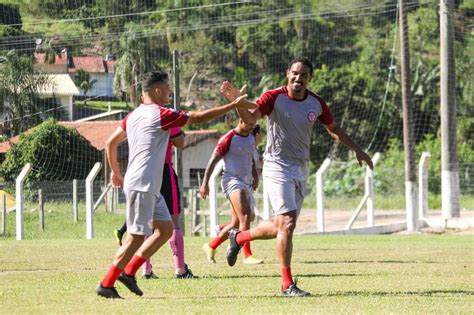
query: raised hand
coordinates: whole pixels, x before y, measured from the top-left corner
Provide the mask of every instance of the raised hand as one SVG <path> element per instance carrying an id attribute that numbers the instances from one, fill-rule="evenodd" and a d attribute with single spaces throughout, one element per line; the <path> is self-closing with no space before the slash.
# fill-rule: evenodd
<path id="1" fill-rule="evenodd" d="M 222 95 L 232 102 L 237 98 L 240 96 L 245 94 L 247 89 L 247 86 L 245 85 L 239 90 L 231 85 L 231 83 L 227 81 L 224 81 L 221 86 L 220 89 Z"/>
<path id="2" fill-rule="evenodd" d="M 259 107 L 254 103 L 247 100 L 247 93 L 236 98 L 232 103 L 233 104 L 239 109 L 245 109 L 247 110 L 251 109 L 255 109 Z"/>

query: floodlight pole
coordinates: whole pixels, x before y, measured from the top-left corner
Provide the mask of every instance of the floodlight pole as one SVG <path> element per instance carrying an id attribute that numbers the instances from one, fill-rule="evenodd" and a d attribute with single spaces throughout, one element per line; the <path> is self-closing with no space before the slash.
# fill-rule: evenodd
<path id="1" fill-rule="evenodd" d="M 456 105 L 456 88 L 455 65 L 454 47 L 453 43 L 454 37 L 454 29 L 452 20 L 453 0 L 440 0 L 440 93 L 441 97 L 440 101 L 441 105 L 441 176 L 442 218 L 448 219 L 460 216 L 459 192 L 459 168 L 456 137 L 457 128 Z"/>
<path id="2" fill-rule="evenodd" d="M 404 0 L 400 0 L 399 5 L 400 44 L 401 73 L 403 124 L 403 133 L 405 160 L 405 190 L 406 206 L 407 230 L 411 232 L 418 230 L 417 192 L 416 180 L 415 147 L 413 133 L 413 110 L 411 106 L 411 101 L 410 88 L 411 84 L 410 79 L 410 66 L 409 43 L 407 15 L 405 8 Z"/>

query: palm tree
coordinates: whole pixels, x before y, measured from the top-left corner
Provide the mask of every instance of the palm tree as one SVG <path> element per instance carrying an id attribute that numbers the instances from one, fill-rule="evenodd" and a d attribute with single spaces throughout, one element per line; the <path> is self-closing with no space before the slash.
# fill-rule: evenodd
<path id="1" fill-rule="evenodd" d="M 91 80 L 90 76 L 91 75 L 82 69 L 79 69 L 76 74 L 76 83 L 83 92 L 84 96 L 87 96 L 88 91 L 91 90 L 97 81 L 96 79 Z M 88 104 L 87 103 L 87 99 L 84 100 L 84 105 Z"/>
<path id="2" fill-rule="evenodd" d="M 39 92 L 51 83 L 50 77 L 46 74 L 40 72 L 33 67 L 34 59 L 27 56 L 22 56 L 12 50 L 6 53 L 0 53 L 0 60 L 3 60 L 0 64 L 0 112 L 4 114 L 4 128 L 11 128 L 15 135 L 39 123 L 44 117 L 40 115 L 41 110 L 40 108 L 41 102 Z"/>

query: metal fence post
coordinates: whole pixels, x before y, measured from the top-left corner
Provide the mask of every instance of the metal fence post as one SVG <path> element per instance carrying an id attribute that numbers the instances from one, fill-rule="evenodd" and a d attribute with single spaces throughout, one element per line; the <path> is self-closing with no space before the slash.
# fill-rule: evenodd
<path id="1" fill-rule="evenodd" d="M 216 238 L 217 234 L 214 228 L 217 224 L 218 220 L 217 219 L 218 214 L 217 211 L 217 191 L 216 178 L 220 173 L 223 168 L 223 160 L 220 160 L 215 167 L 213 172 L 209 180 L 209 204 L 210 226 L 210 235 Z"/>
<path id="2" fill-rule="evenodd" d="M 74 179 L 73 182 L 73 207 L 74 223 L 77 223 L 78 221 L 78 183 L 77 179 Z"/>
<path id="3" fill-rule="evenodd" d="M 86 179 L 85 187 L 86 189 L 86 238 L 91 240 L 94 236 L 94 229 L 93 214 L 94 210 L 93 189 L 93 182 L 100 170 L 102 165 L 100 162 L 96 162 L 94 166 L 88 175 Z"/>
<path id="4" fill-rule="evenodd" d="M 374 225 L 374 198 L 373 175 L 373 170 L 371 170 L 367 165 L 366 169 L 365 184 L 365 190 L 367 195 L 368 195 L 366 207 L 367 207 L 367 226 L 369 227 L 373 227 Z M 382 154 L 378 152 L 377 151 L 372 159 L 374 167 L 375 166 L 379 160 Z"/>
<path id="5" fill-rule="evenodd" d="M 317 228 L 318 232 L 325 232 L 324 217 L 324 175 L 327 171 L 330 165 L 331 161 L 329 158 L 326 158 L 316 173 L 316 194 L 317 214 L 316 212 L 317 218 Z"/>
<path id="6" fill-rule="evenodd" d="M 42 189 L 39 189 L 38 192 L 39 213 L 39 227 L 41 231 L 44 231 L 44 205 L 43 200 Z"/>
<path id="7" fill-rule="evenodd" d="M 2 230 L 2 235 L 5 235 L 6 233 L 6 218 L 7 220 L 6 213 L 7 208 L 6 203 L 6 195 L 4 192 L 2 195 Z"/>
<path id="8" fill-rule="evenodd" d="M 430 152 L 423 152 L 420 159 L 419 166 L 419 175 L 418 179 L 419 183 L 419 220 L 422 220 L 426 218 L 428 214 L 428 167 L 431 156 Z"/>
<path id="9" fill-rule="evenodd" d="M 16 180 L 15 194 L 16 204 L 16 239 L 21 241 L 24 237 L 24 224 L 23 213 L 24 201 L 23 203 L 24 194 L 23 187 L 26 177 L 31 170 L 31 164 L 27 163 L 23 168 Z"/>

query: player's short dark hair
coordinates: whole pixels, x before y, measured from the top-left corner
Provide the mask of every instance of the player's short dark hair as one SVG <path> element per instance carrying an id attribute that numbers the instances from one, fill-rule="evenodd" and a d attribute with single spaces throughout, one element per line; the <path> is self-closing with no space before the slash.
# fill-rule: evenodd
<path id="1" fill-rule="evenodd" d="M 289 62 L 287 70 L 291 68 L 293 64 L 298 63 L 302 63 L 310 69 L 310 74 L 312 77 L 314 68 L 312 63 L 308 58 L 304 57 L 299 57 L 294 59 Z"/>
<path id="2" fill-rule="evenodd" d="M 145 74 L 143 77 L 142 84 L 142 89 L 144 92 L 149 91 L 152 86 L 158 83 L 164 83 L 168 80 L 169 76 L 166 72 L 160 70 L 156 70 Z"/>
<path id="3" fill-rule="evenodd" d="M 255 137 L 256 135 L 261 133 L 261 128 L 259 124 L 256 124 L 256 125 L 253 130 L 252 133 Z"/>

